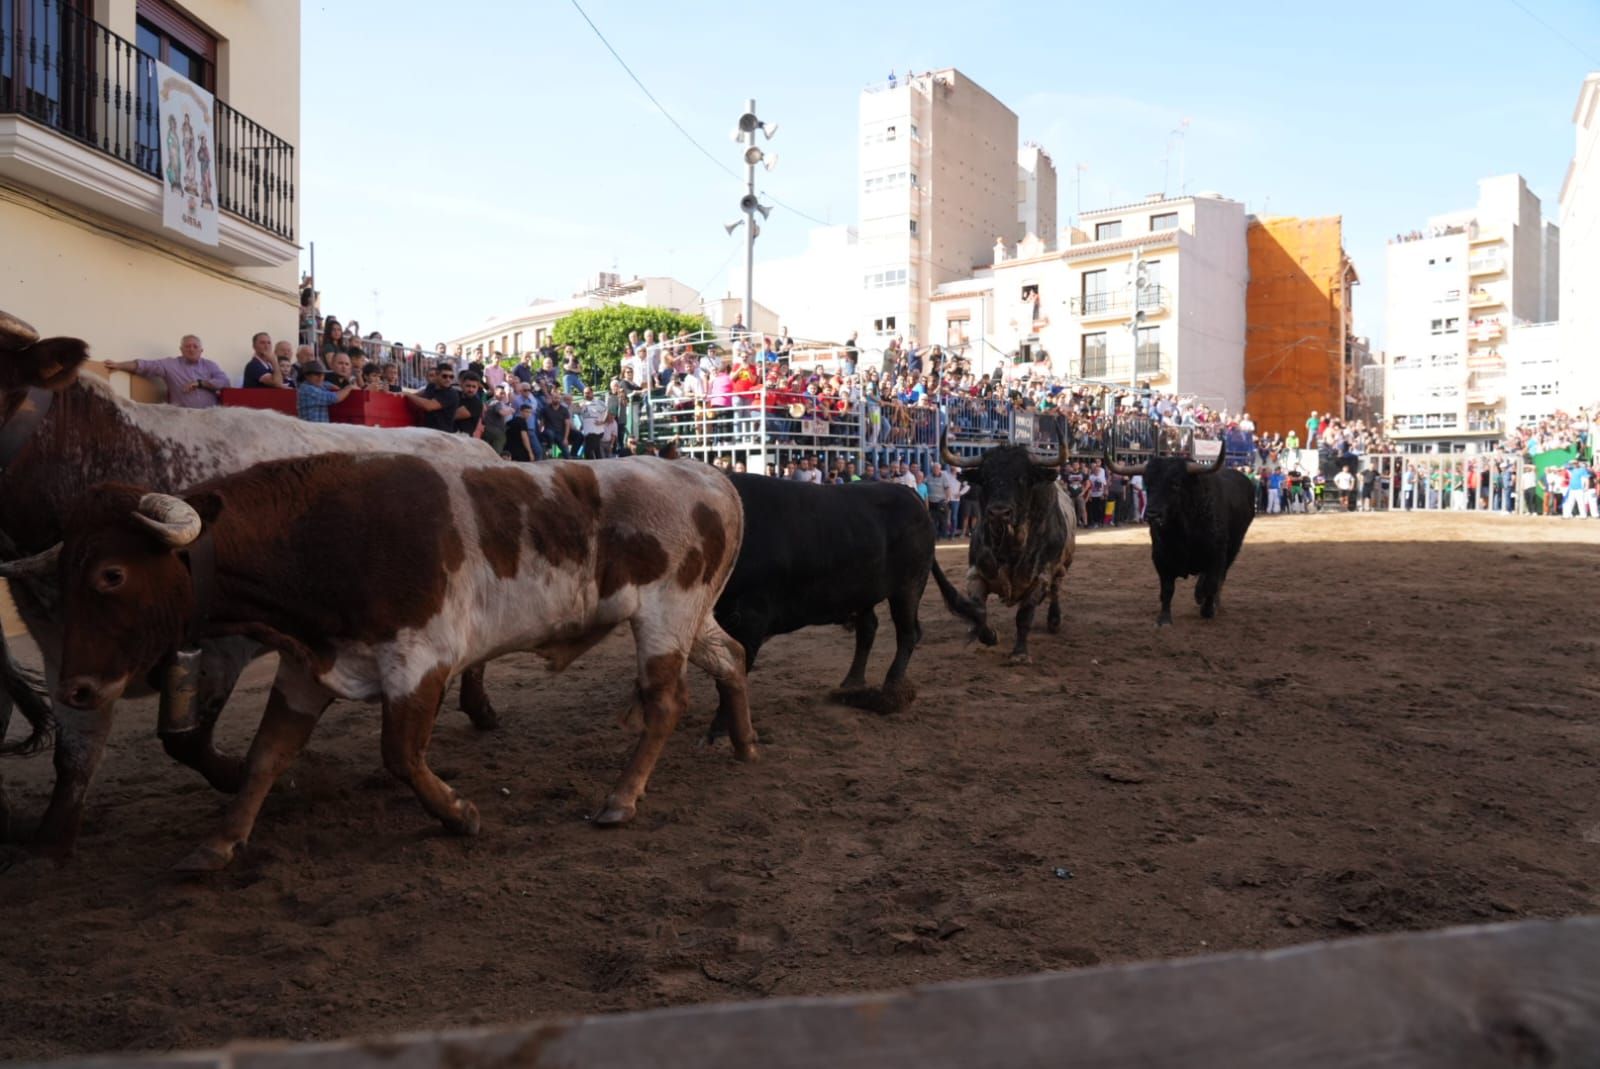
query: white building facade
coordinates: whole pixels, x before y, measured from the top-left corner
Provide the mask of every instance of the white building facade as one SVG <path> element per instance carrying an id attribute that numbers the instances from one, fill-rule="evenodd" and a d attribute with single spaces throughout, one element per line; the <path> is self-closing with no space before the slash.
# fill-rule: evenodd
<path id="1" fill-rule="evenodd" d="M 660 307 L 688 314 L 704 314 L 702 298 L 693 288 L 674 279 L 658 276 L 623 280 L 613 273 L 602 273 L 589 281 L 579 292 L 566 299 L 537 299 L 525 306 L 490 318 L 474 329 L 461 333 L 447 343 L 452 354 L 458 345 L 464 354 L 512 356 L 535 351 L 548 344 L 555 323 L 572 312 L 621 304 L 643 307 Z"/>
<path id="2" fill-rule="evenodd" d="M 1567 400 L 1576 406 L 1591 406 L 1600 399 L 1600 73 L 1592 73 L 1584 81 L 1572 117 L 1575 130 L 1575 150 L 1560 195 L 1560 309 L 1564 381 L 1568 393 Z"/>
<path id="3" fill-rule="evenodd" d="M 1020 244 L 1032 235 L 1052 244 L 1057 238 L 1057 173 L 1052 160 L 1047 151 L 1036 143 L 1027 142 L 1017 152 L 1018 186 L 1017 192 L 1018 222 L 1014 240 Z"/>
<path id="4" fill-rule="evenodd" d="M 1033 237 L 1011 251 L 997 244 L 993 263 L 971 278 L 947 283 L 934 295 L 930 341 L 965 350 L 977 373 L 1048 367 L 1051 374 L 1100 382 L 1147 385 L 1163 391 L 1195 395 L 1208 404 L 1238 412 L 1244 401 L 1245 296 L 1248 283 L 1247 217 L 1241 202 L 1208 194 L 1172 199 L 1154 197 L 1140 203 L 1083 213 L 1081 229 L 1070 231 L 1068 245 L 1053 248 Z"/>
<path id="5" fill-rule="evenodd" d="M 1494 447 L 1519 411 L 1511 396 L 1522 388 L 1519 377 L 1511 374 L 1515 327 L 1553 321 L 1559 310 L 1560 248 L 1557 227 L 1541 220 L 1540 203 L 1519 174 L 1481 179 L 1477 207 L 1430 218 L 1427 230 L 1400 237 L 1388 244 L 1386 310 L 1388 363 L 1384 408 L 1393 439 L 1412 452 L 1476 452 Z M 1527 334 L 1525 345 L 1542 353 L 1555 334 Z"/>

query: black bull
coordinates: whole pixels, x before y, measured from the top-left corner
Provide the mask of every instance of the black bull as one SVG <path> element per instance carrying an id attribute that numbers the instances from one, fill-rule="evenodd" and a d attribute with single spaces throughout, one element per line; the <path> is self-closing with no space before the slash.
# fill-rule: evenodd
<path id="1" fill-rule="evenodd" d="M 980 613 L 975 633 L 987 646 L 997 643 L 997 636 L 987 623 L 985 606 L 989 593 L 999 596 L 1005 605 L 1017 605 L 1015 645 L 1009 659 L 1015 664 L 1029 661 L 1027 642 L 1037 604 L 1048 595 L 1047 631 L 1057 633 L 1061 622 L 1060 587 L 1074 555 L 1077 513 L 1064 484 L 1059 481 L 1059 468 L 1066 462 L 1067 446 L 1063 436 L 1056 457 L 1047 462 L 1035 460 L 1023 446 L 1002 446 L 986 450 L 977 460 L 964 460 L 951 452 L 941 437 L 941 459 L 974 488 L 980 517 L 969 544 L 968 595 Z"/>
<path id="2" fill-rule="evenodd" d="M 1176 578 L 1199 575 L 1194 593 L 1204 618 L 1214 618 L 1221 605 L 1220 592 L 1227 572 L 1238 553 L 1254 514 L 1254 493 L 1249 479 L 1235 470 L 1223 470 L 1225 450 L 1210 464 L 1201 464 L 1178 457 L 1155 457 L 1143 465 L 1124 465 L 1107 458 L 1108 467 L 1117 474 L 1143 477 L 1147 501 L 1145 517 L 1150 530 L 1153 562 L 1160 580 L 1161 604 L 1157 626 L 1171 625 L 1171 604 Z"/>
<path id="3" fill-rule="evenodd" d="M 917 611 L 931 571 L 949 610 L 971 621 L 979 615 L 945 577 L 934 556 L 936 535 L 926 507 L 915 493 L 903 485 L 876 482 L 818 486 L 757 475 L 733 474 L 731 478 L 743 504 L 747 525 L 735 568 L 715 608 L 716 621 L 745 648 L 747 668 L 752 667 L 765 640 L 815 625 L 843 624 L 854 628 L 856 654 L 840 687 L 848 701 L 883 711 L 895 711 L 914 698 L 914 689 L 905 678 L 908 663 L 921 633 Z M 887 600 L 898 644 L 880 693 L 866 691 L 864 673 L 878 625 L 876 605 Z M 720 734 L 726 720 L 720 708 L 711 733 Z"/>

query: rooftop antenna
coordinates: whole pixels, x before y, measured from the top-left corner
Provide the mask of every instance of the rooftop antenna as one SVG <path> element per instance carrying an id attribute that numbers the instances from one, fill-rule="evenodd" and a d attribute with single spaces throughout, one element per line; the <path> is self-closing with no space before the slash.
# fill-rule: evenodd
<path id="1" fill-rule="evenodd" d="M 1182 196 L 1185 184 L 1184 173 L 1184 144 L 1186 132 L 1191 120 L 1183 117 L 1177 127 L 1169 131 L 1164 168 L 1162 197 L 1167 200 L 1169 192 L 1170 167 L 1174 144 L 1176 141 L 1179 161 L 1179 196 Z"/>

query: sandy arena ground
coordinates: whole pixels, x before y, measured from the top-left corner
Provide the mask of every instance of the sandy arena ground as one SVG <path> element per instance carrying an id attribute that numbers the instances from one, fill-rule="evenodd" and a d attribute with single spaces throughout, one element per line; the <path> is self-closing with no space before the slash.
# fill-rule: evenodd
<path id="1" fill-rule="evenodd" d="M 488 673 L 503 728 L 480 735 L 454 710 L 440 718 L 432 763 L 483 811 L 481 836 L 449 839 L 380 765 L 375 707 L 338 704 L 264 808 L 249 855 L 220 879 L 184 883 L 167 871 L 217 819 L 224 799 L 164 755 L 153 736 L 154 700 L 126 705 L 90 803 L 78 858 L 65 867 L 23 857 L 0 877 L 0 1059 L 201 1046 L 247 1037 L 310 1039 L 774 995 L 813 995 L 1295 943 L 1371 932 L 1595 912 L 1600 891 L 1600 685 L 1594 678 L 1600 607 L 1594 573 L 1600 524 L 1448 514 L 1259 518 L 1229 580 L 1221 619 L 1200 621 L 1188 582 L 1179 587 L 1175 628 L 1155 631 L 1156 585 L 1143 529 L 1086 535 L 1069 578 L 1064 634 L 1036 637 L 1033 666 L 1004 668 L 1011 619 L 1001 616 L 1001 650 L 970 647 L 929 584 L 923 643 L 911 665 L 922 696 L 912 712 L 886 719 L 830 703 L 825 693 L 845 672 L 852 639 L 837 629 L 816 629 L 770 643 L 751 686 L 764 760 L 750 767 L 694 745 L 713 701 L 710 686 L 694 675 L 695 710 L 666 752 L 634 826 L 605 833 L 585 825 L 630 744 L 615 723 L 634 667 L 631 640 L 616 636 L 560 677 L 529 656 L 504 659 Z M 264 700 L 271 661 L 254 666 L 224 720 L 225 745 L 243 748 Z M 42 811 L 48 760 L 10 760 L 3 768 L 17 812 Z M 872 668 L 881 675 L 893 646 L 885 626 Z M 947 567 L 964 560 L 964 546 L 940 550 Z"/>

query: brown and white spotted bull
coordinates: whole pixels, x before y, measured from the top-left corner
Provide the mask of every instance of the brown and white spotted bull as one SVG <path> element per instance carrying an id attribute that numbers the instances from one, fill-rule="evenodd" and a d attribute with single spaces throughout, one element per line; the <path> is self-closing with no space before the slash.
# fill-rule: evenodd
<path id="1" fill-rule="evenodd" d="M 742 649 L 716 625 L 712 610 L 734 564 L 744 530 L 740 500 L 726 478 L 712 468 L 647 458 L 525 466 L 389 455 L 324 456 L 264 463 L 174 497 L 123 484 L 99 485 L 67 516 L 64 542 L 26 563 L 56 569 L 63 593 L 60 704 L 85 711 L 111 703 L 190 635 L 247 637 L 279 651 L 280 665 L 263 719 L 246 759 L 244 783 L 217 832 L 179 865 L 189 871 L 224 867 L 248 838 L 263 799 L 335 698 L 382 702 L 382 751 L 385 764 L 452 833 L 476 834 L 478 811 L 428 769 L 425 753 L 447 681 L 464 667 L 514 650 L 534 651 L 561 670 L 623 623 L 633 628 L 639 665 L 634 708 L 642 713 L 643 731 L 620 780 L 594 819 L 604 825 L 630 820 L 663 747 L 687 702 L 686 663 L 705 669 L 733 702 L 731 733 L 738 757 L 754 758 Z"/>
<path id="2" fill-rule="evenodd" d="M 63 512 L 93 484 L 114 479 L 167 493 L 271 459 L 321 453 L 397 452 L 493 460 L 493 451 L 478 440 L 419 429 L 392 430 L 307 422 L 255 409 L 186 409 L 175 406 L 137 404 L 119 398 L 95 376 L 78 376 L 89 349 L 77 338 L 41 338 L 26 324 L 0 311 L 0 557 L 33 554 L 61 541 Z M 216 753 L 211 741 L 215 720 L 242 669 L 262 648 L 250 639 L 232 638 L 204 641 L 196 724 L 190 731 L 162 734 L 169 753 L 202 772 L 219 789 L 237 791 L 243 769 L 237 758 Z M 55 709 L 55 789 L 37 835 L 42 843 L 69 848 L 78 826 L 84 798 L 103 751 L 113 712 L 110 706 L 94 711 Z M 53 577 L 19 575 L 10 585 L 22 619 L 43 651 L 47 678 L 54 679 L 60 648 L 59 595 Z M 0 637 L 0 741 L 4 738 L 15 702 L 34 729 L 28 738 L 0 747 L 0 752 L 28 752 L 48 741 L 52 710 L 31 689 Z M 479 727 L 492 726 L 496 716 L 482 688 L 481 665 L 463 673 L 460 702 Z M 126 695 L 149 694 L 148 680 L 130 680 Z M 0 789 L 0 834 L 4 833 L 4 793 Z"/>
<path id="3" fill-rule="evenodd" d="M 1057 476 L 1068 455 L 1064 437 L 1055 458 L 1048 462 L 1035 460 L 1024 446 L 1002 446 L 988 449 L 976 460 L 963 459 L 950 451 L 941 436 L 942 462 L 959 471 L 960 478 L 974 487 L 980 518 L 969 542 L 968 596 L 981 614 L 974 633 L 988 646 L 997 643 L 997 636 L 985 619 L 987 598 L 991 593 L 999 596 L 1005 605 L 1017 605 L 1015 645 L 1009 659 L 1014 665 L 1029 662 L 1027 642 L 1037 604 L 1048 595 L 1047 631 L 1057 633 L 1061 622 L 1060 587 L 1071 564 L 1075 548 L 1076 512 L 1066 488 Z"/>

